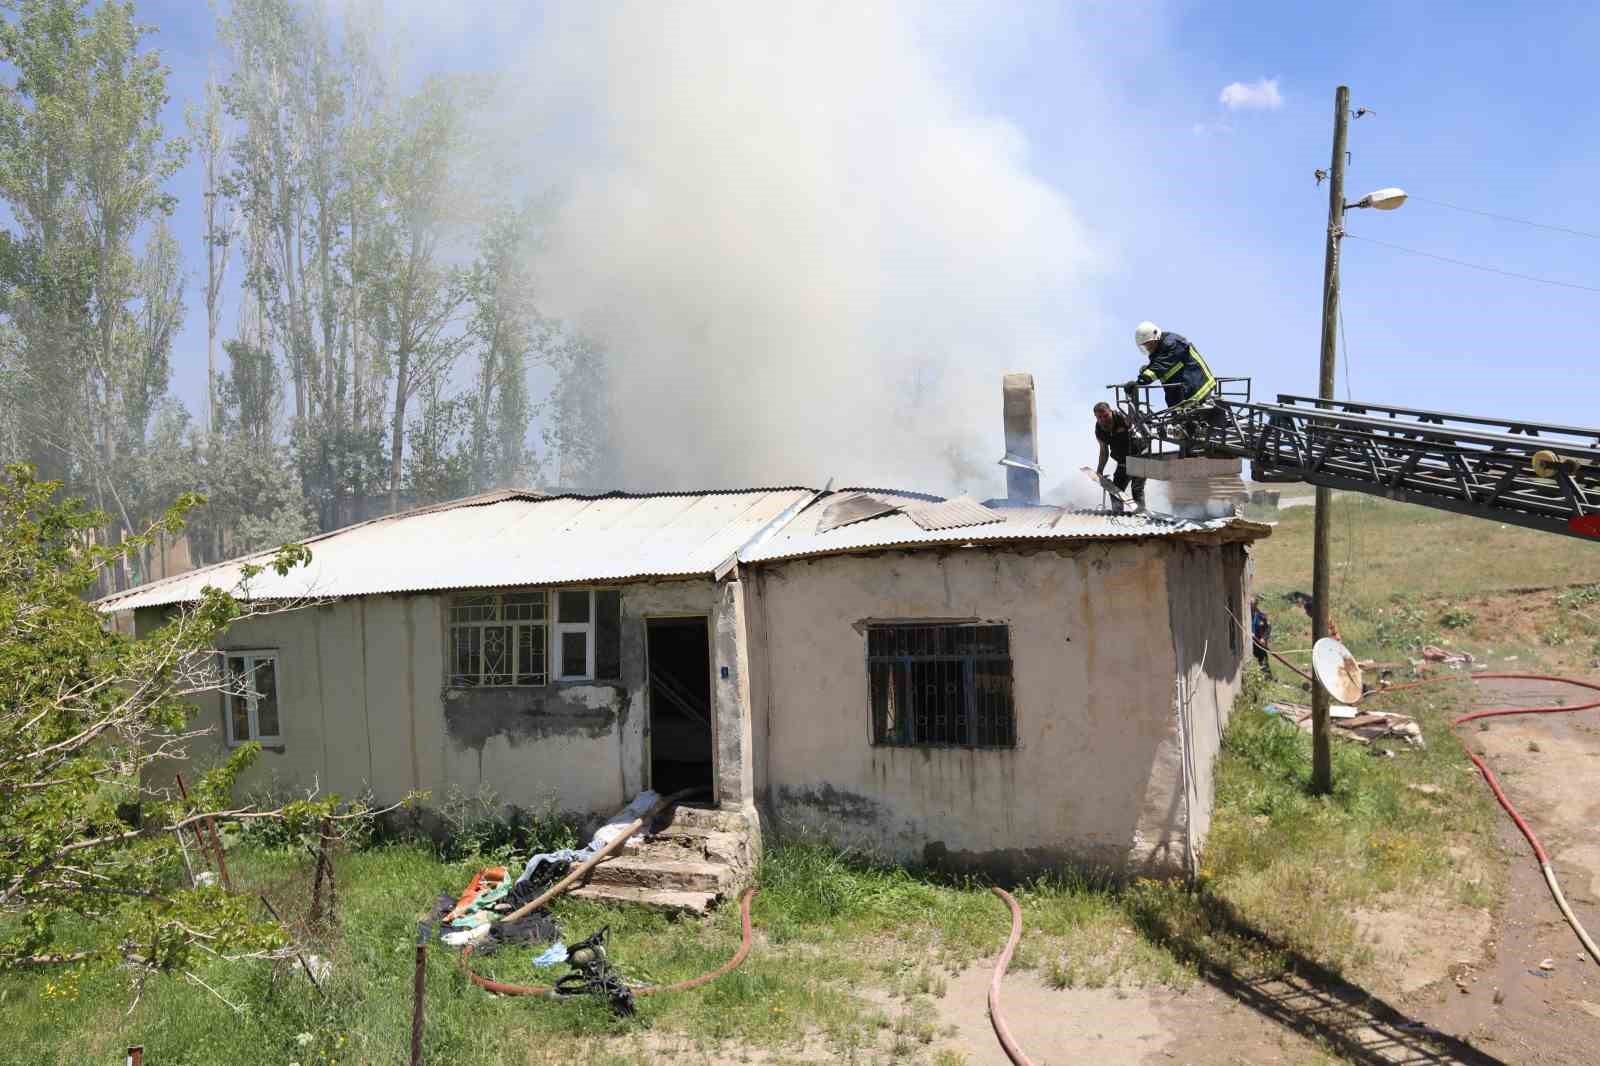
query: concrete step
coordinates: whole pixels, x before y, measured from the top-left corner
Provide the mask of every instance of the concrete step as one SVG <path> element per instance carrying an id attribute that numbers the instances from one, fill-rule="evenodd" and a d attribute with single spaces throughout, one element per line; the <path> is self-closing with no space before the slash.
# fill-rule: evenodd
<path id="1" fill-rule="evenodd" d="M 588 876 L 590 884 L 598 884 L 719 893 L 734 882 L 734 871 L 729 865 L 688 859 L 665 859 L 653 853 L 613 858 L 595 867 Z"/>
<path id="2" fill-rule="evenodd" d="M 670 821 L 663 825 L 658 823 L 658 829 L 675 828 L 705 829 L 714 831 L 742 833 L 749 831 L 743 816 L 737 813 L 702 807 L 679 806 L 672 810 Z"/>
<path id="3" fill-rule="evenodd" d="M 704 916 L 716 905 L 718 898 L 716 892 L 694 891 L 676 891 L 620 885 L 591 883 L 568 893 L 573 897 L 617 905 L 622 904 L 639 905 L 668 913 Z"/>
<path id="4" fill-rule="evenodd" d="M 650 837 L 643 843 L 625 845 L 621 852 L 626 855 L 657 855 L 668 858 L 674 851 L 690 854 L 708 861 L 738 866 L 750 865 L 748 842 L 744 834 L 721 831 L 691 826 L 675 826 Z"/>

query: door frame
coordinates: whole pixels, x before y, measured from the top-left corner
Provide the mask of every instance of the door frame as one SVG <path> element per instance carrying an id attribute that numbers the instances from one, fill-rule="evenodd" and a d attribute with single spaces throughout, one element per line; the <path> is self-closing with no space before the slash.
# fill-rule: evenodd
<path id="1" fill-rule="evenodd" d="M 716 658 L 711 612 L 684 611 L 652 613 L 641 616 L 644 627 L 644 708 L 642 756 L 643 760 L 641 779 L 646 789 L 653 789 L 653 687 L 651 680 L 651 663 L 650 628 L 653 623 L 678 623 L 700 621 L 704 625 L 707 651 L 708 711 L 710 726 L 711 795 L 708 801 L 710 806 L 717 807 L 721 769 L 718 757 L 718 722 Z"/>

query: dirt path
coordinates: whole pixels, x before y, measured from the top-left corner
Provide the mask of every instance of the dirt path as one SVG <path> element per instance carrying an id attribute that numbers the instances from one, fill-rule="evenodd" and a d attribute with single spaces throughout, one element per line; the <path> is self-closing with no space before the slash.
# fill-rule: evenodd
<path id="1" fill-rule="evenodd" d="M 1465 993 L 1444 980 L 1412 996 L 1417 1014 L 1442 1031 L 1468 1039 L 1509 1062 L 1554 1066 L 1600 1062 L 1600 966 L 1583 956 L 1581 946 L 1555 905 L 1528 845 L 1508 819 L 1503 817 L 1500 838 L 1508 861 L 1509 887 Z M 1543 842 L 1570 904 L 1592 936 L 1600 927 L 1600 841 L 1595 837 L 1600 801 L 1600 711 L 1495 719 L 1482 731 L 1469 724 L 1464 734 L 1491 766 L 1507 794 Z M 1576 689 L 1539 682 L 1478 682 L 1482 706 L 1549 706 L 1585 702 Z M 1547 958 L 1553 969 L 1540 969 Z"/>

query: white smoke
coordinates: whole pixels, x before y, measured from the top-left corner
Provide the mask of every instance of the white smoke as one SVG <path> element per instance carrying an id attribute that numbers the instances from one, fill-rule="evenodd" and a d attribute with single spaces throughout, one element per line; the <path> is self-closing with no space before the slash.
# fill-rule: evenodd
<path id="1" fill-rule="evenodd" d="M 558 207 L 538 266 L 546 306 L 607 349 L 616 465 L 630 488 L 679 488 L 825 481 L 998 494 L 1003 491 L 1000 377 L 1007 368 L 1034 372 L 1042 411 L 1085 412 L 1067 426 L 1041 425 L 1043 454 L 1082 454 L 1054 434 L 1088 435 L 1087 398 L 1100 381 L 1073 380 L 1092 308 L 1085 284 L 1098 257 L 1066 196 L 1030 171 L 1029 144 L 1014 124 L 975 105 L 947 61 L 965 42 L 943 14 L 933 26 L 910 4 L 777 6 L 735 1 L 687 4 L 644 2 L 570 5 L 552 10 L 522 63 L 517 98 L 501 100 L 528 169 L 559 189 Z M 1069 470 L 1047 469 L 1047 484 L 1059 483 Z"/>

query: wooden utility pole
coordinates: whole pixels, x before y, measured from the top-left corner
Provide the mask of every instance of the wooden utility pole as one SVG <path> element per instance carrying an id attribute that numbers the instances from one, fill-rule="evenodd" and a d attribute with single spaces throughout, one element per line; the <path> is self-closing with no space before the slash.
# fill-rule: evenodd
<path id="1" fill-rule="evenodd" d="M 1339 289 L 1339 255 L 1344 205 L 1343 195 L 1349 104 L 1349 88 L 1341 85 L 1336 90 L 1333 145 L 1329 174 L 1329 211 L 1326 247 L 1319 383 L 1319 399 L 1332 400 L 1334 391 Z M 1318 485 L 1315 494 L 1313 554 L 1313 606 L 1312 629 L 1313 644 L 1329 634 L 1330 599 L 1329 536 L 1331 493 L 1327 487 Z M 1329 708 L 1329 692 L 1315 679 L 1312 683 L 1313 750 L 1312 792 L 1324 795 L 1332 790 Z"/>

